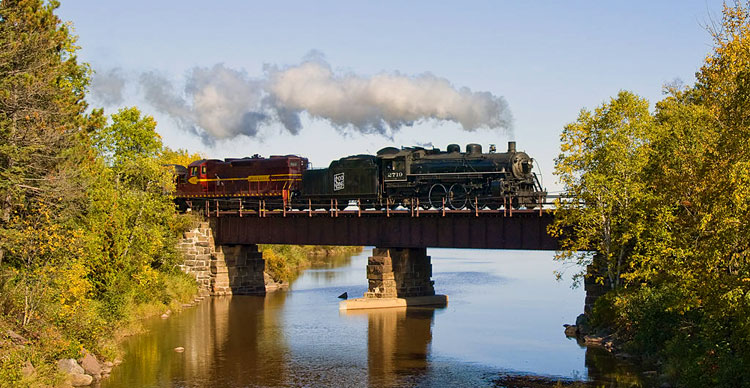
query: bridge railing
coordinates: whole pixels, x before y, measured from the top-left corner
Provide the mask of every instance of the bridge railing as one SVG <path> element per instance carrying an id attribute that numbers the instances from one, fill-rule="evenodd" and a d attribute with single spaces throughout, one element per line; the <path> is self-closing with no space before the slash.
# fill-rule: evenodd
<path id="1" fill-rule="evenodd" d="M 245 198 L 203 199 L 190 201 L 192 211 L 199 212 L 211 217 L 229 216 L 250 217 L 325 216 L 331 217 L 348 216 L 387 216 L 413 217 L 428 216 L 446 216 L 461 215 L 478 217 L 484 215 L 511 217 L 515 215 L 541 215 L 554 211 L 556 200 L 567 200 L 559 195 L 548 195 L 546 196 L 513 196 L 483 198 L 484 203 L 480 203 L 479 198 L 471 198 L 463 208 L 453 209 L 446 203 L 447 199 L 443 197 L 438 207 L 424 205 L 419 198 L 413 198 L 403 204 L 386 206 L 364 202 L 358 199 L 346 200 L 331 199 L 324 201 L 314 201 L 310 199 L 293 203 L 293 207 L 279 199 Z"/>

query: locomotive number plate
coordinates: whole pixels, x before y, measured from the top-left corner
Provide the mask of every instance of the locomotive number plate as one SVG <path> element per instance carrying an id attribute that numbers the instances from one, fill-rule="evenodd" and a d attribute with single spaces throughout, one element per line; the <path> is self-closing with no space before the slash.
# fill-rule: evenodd
<path id="1" fill-rule="evenodd" d="M 333 190 L 336 191 L 343 190 L 345 186 L 344 179 L 344 173 L 334 174 L 333 185 Z"/>
<path id="2" fill-rule="evenodd" d="M 386 176 L 387 179 L 399 179 L 404 177 L 404 172 L 400 171 L 393 171 L 387 173 Z"/>

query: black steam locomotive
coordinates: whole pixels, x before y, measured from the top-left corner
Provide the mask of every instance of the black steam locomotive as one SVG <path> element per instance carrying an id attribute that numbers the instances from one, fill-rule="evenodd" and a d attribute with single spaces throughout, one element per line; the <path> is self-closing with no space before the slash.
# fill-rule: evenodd
<path id="1" fill-rule="evenodd" d="M 497 153 L 493 144 L 488 153 L 483 153 L 480 144 L 468 144 L 464 153 L 457 144 L 450 144 L 445 151 L 415 147 L 406 147 L 399 149 L 392 147 L 383 148 L 374 155 L 358 155 L 346 157 L 332 162 L 328 168 L 307 170 L 303 173 L 300 191 L 297 195 L 305 203 L 326 201 L 335 198 L 340 207 L 346 207 L 349 200 L 357 200 L 363 206 L 419 206 L 423 208 L 479 208 L 507 206 L 532 208 L 542 203 L 546 194 L 532 170 L 534 161 L 525 153 L 517 151 L 515 142 L 509 142 L 507 153 Z"/>

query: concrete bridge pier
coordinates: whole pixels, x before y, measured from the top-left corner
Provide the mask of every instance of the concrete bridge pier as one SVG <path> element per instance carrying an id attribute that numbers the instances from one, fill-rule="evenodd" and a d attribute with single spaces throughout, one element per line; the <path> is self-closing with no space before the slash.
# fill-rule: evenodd
<path id="1" fill-rule="evenodd" d="M 376 247 L 368 260 L 367 273 L 368 289 L 363 298 L 349 300 L 340 302 L 340 310 L 413 306 L 446 306 L 448 297 L 444 295 L 436 295 L 434 289 L 434 281 L 431 280 L 432 272 L 431 258 L 426 254 L 426 248 L 388 248 Z"/>

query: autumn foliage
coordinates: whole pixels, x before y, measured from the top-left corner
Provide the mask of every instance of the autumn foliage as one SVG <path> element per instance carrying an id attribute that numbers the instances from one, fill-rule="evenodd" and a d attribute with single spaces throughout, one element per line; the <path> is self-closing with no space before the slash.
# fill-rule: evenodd
<path id="1" fill-rule="evenodd" d="M 52 366 L 61 357 L 79 357 L 83 347 L 107 360 L 117 356 L 112 336 L 147 308 L 165 310 L 165 306 L 191 296 L 196 290 L 195 282 L 177 269 L 176 240 L 187 221 L 176 214 L 168 193 L 173 177 L 163 164 L 176 156 L 162 145 L 154 120 L 134 108 L 124 109 L 108 117 L 100 110 L 87 111 L 85 96 L 91 69 L 77 61 L 75 39 L 69 28 L 53 14 L 58 2 L 37 0 L 1 0 L 0 5 L 0 387 L 45 386 L 56 382 L 59 373 Z M 20 368 L 29 361 L 36 367 L 35 375 L 22 377 Z M 7 336 L 11 331 L 29 341 L 21 347 Z"/>
<path id="2" fill-rule="evenodd" d="M 666 86 L 666 97 L 650 112 L 648 102 L 630 92 L 622 92 L 592 112 L 583 109 L 577 121 L 566 126 L 562 135 L 561 155 L 556 159 L 556 172 L 573 200 L 559 202 L 556 223 L 550 231 L 559 234 L 571 227 L 577 239 L 566 238 L 558 258 L 592 266 L 590 276 L 612 290 L 597 302 L 591 318 L 603 329 L 611 330 L 626 343 L 626 349 L 662 365 L 662 369 L 685 385 L 738 387 L 750 384 L 750 200 L 750 4 L 735 3 L 724 7 L 722 23 L 709 29 L 715 46 L 696 75 L 697 82 L 691 87 Z"/>

